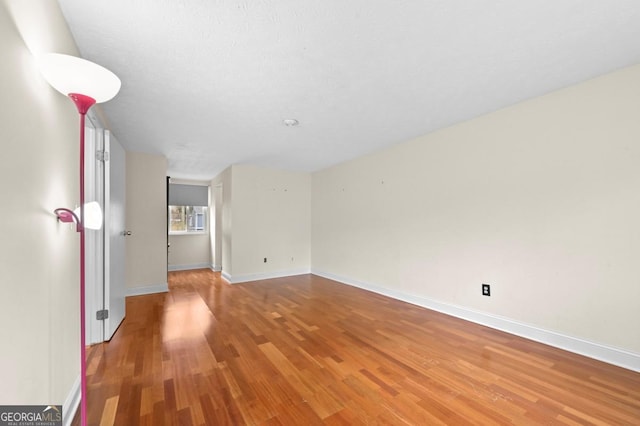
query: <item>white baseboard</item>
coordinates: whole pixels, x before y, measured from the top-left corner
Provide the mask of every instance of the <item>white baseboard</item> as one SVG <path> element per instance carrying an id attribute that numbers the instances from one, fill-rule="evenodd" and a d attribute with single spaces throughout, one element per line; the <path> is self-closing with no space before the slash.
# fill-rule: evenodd
<path id="1" fill-rule="evenodd" d="M 223 271 L 222 274 L 223 278 L 232 284 L 253 281 L 286 277 L 305 274 L 309 274 L 310 270 L 306 268 L 302 268 L 304 269 L 299 269 L 266 273 L 251 274 L 239 275 L 231 275 Z"/>
<path id="2" fill-rule="evenodd" d="M 81 380 L 80 375 L 78 375 L 66 399 L 63 404 L 62 408 L 63 418 L 63 426 L 70 426 L 75 415 L 79 407 L 80 402 L 81 398 Z"/>
<path id="3" fill-rule="evenodd" d="M 199 269 L 210 268 L 212 264 L 206 263 L 196 263 L 198 264 L 176 265 L 169 265 L 168 267 L 168 271 L 175 271 L 190 270 Z"/>
<path id="4" fill-rule="evenodd" d="M 140 287 L 127 288 L 126 296 L 134 296 L 150 294 L 168 292 L 168 283 L 161 283 L 163 284 L 154 285 L 150 286 Z"/>
<path id="5" fill-rule="evenodd" d="M 208 266 L 210 267 L 212 271 L 217 272 L 221 272 L 222 270 L 222 269 L 221 265 L 216 265 L 212 264 Z"/>
<path id="6" fill-rule="evenodd" d="M 332 274 L 312 269 L 311 273 L 326 278 L 370 291 L 456 317 L 555 347 L 635 371 L 640 373 L 640 354 L 566 335 L 527 324 L 510 319 L 427 298 L 403 293 L 398 291 Z"/>

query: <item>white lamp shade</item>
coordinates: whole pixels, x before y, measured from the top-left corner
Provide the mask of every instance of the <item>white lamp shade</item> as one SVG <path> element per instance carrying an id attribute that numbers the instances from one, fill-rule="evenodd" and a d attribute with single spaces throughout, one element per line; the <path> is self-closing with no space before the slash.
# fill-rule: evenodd
<path id="1" fill-rule="evenodd" d="M 84 95 L 95 99 L 96 103 L 106 102 L 114 97 L 120 89 L 121 81 L 114 73 L 101 66 L 87 60 L 73 56 L 55 53 L 49 53 L 39 57 L 39 62 L 41 73 L 51 86 L 66 96 L 72 93 Z"/>
<path id="2" fill-rule="evenodd" d="M 94 201 L 85 204 L 84 209 L 84 228 L 87 229 L 97 230 L 101 229 L 103 221 L 103 216 L 101 208 L 98 202 Z M 79 219 L 80 216 L 80 209 L 79 207 L 74 210 L 74 212 Z"/>

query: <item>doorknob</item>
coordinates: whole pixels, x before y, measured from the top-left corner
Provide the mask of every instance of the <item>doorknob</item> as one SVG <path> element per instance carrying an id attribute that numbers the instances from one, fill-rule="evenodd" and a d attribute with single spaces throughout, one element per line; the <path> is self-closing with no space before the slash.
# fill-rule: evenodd
<path id="1" fill-rule="evenodd" d="M 123 236 L 129 236 L 131 235 L 131 231 L 125 231 L 127 230 L 121 232 L 122 237 Z"/>

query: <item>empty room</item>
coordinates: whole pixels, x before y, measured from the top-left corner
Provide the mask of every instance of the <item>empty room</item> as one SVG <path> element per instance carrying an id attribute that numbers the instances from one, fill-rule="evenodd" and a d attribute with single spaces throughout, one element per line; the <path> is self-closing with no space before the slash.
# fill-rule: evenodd
<path id="1" fill-rule="evenodd" d="M 0 192 L 6 199 L 0 223 L 1 348 L 0 424 L 95 425 L 493 425 L 639 425 L 640 417 L 640 3 L 629 1 L 408 1 L 404 2 L 176 1 L 1 0 L 0 7 L 0 106 Z"/>

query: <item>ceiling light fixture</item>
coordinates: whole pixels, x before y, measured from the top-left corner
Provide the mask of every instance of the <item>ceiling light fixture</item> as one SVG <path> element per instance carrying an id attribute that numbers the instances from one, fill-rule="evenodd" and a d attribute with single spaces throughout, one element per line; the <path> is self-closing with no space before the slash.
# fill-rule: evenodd
<path id="1" fill-rule="evenodd" d="M 85 151 L 85 118 L 86 114 L 93 104 L 109 101 L 120 91 L 121 83 L 118 77 L 110 71 L 94 63 L 81 58 L 62 54 L 50 53 L 40 57 L 40 71 L 49 84 L 64 95 L 69 97 L 75 104 L 80 115 L 80 206 L 75 212 L 65 208 L 59 208 L 54 212 L 61 222 L 76 222 L 76 229 L 80 234 L 80 317 L 81 351 L 80 356 L 81 366 L 81 425 L 86 426 L 87 422 L 86 374 L 85 309 L 85 229 L 89 228 L 94 229 L 102 224 L 102 213 L 98 203 L 90 203 L 85 205 L 84 159 Z M 93 214 L 96 208 L 101 213 L 97 216 Z M 96 217 L 95 223 L 91 220 Z"/>
<path id="2" fill-rule="evenodd" d="M 284 119 L 283 122 L 287 127 L 294 127 L 299 125 L 299 121 L 295 119 Z"/>

